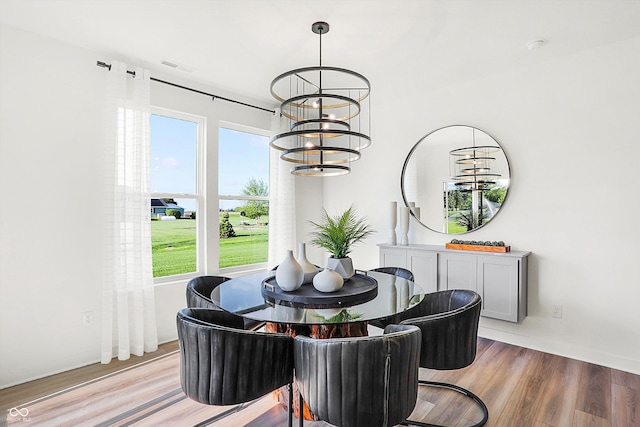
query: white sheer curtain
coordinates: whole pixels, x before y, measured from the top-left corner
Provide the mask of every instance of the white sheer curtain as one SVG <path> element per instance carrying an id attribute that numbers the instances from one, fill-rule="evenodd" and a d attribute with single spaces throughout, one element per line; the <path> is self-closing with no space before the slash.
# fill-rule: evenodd
<path id="1" fill-rule="evenodd" d="M 135 69 L 135 77 L 127 74 L 127 65 L 113 60 L 111 70 L 106 77 L 104 140 L 105 189 L 104 230 L 103 313 L 101 363 L 108 363 L 116 354 L 119 360 L 129 359 L 130 354 L 139 355 L 156 350 L 158 345 L 154 296 L 151 251 L 149 161 L 150 76 L 148 70 Z"/>
<path id="2" fill-rule="evenodd" d="M 287 250 L 296 250 L 295 180 L 290 172 L 291 164 L 280 159 L 281 152 L 270 148 L 270 186 L 268 263 L 269 269 L 275 266 L 283 260 Z M 287 120 L 281 117 L 279 108 L 272 119 L 271 132 L 273 136 L 287 127 Z"/>

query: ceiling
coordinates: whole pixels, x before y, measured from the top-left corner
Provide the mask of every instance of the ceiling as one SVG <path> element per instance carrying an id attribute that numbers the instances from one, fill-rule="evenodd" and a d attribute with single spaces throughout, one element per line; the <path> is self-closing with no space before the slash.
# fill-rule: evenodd
<path id="1" fill-rule="evenodd" d="M 323 37 L 323 64 L 347 68 L 364 74 L 371 82 L 373 97 L 377 88 L 385 92 L 424 94 L 429 91 L 514 67 L 521 67 L 640 35 L 640 0 L 264 0 L 0 0 L 0 22 L 96 51 L 97 60 L 119 59 L 163 71 L 194 82 L 254 98 L 267 105 L 275 105 L 268 88 L 274 76 L 295 68 L 318 65 L 318 36 L 311 31 L 312 22 L 322 20 L 330 24 L 330 32 Z M 526 42 L 539 38 L 547 40 L 542 48 L 528 51 Z M 162 61 L 169 61 L 194 70 L 189 72 L 160 65 Z"/>

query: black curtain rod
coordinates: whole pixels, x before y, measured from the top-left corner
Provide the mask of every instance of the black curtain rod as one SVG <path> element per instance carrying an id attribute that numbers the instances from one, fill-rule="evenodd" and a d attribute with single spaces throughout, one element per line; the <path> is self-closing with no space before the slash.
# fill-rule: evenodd
<path id="1" fill-rule="evenodd" d="M 193 92 L 212 97 L 212 100 L 219 99 L 230 102 L 256 109 L 268 112 L 275 114 L 275 111 L 269 109 L 235 100 L 224 97 L 217 95 L 212 94 L 202 91 L 184 86 L 152 77 L 150 77 L 150 80 L 168 85 Z M 97 61 L 96 65 L 111 70 L 111 65 L 101 61 Z M 129 74 L 135 77 L 135 71 L 127 70 L 127 74 Z"/>

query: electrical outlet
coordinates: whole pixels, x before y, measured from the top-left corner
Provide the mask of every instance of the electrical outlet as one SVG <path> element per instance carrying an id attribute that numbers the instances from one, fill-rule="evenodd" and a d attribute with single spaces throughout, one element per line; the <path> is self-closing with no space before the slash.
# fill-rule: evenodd
<path id="1" fill-rule="evenodd" d="M 84 326 L 89 326 L 93 323 L 94 319 L 94 312 L 92 311 L 82 312 L 82 321 Z"/>
<path id="2" fill-rule="evenodd" d="M 562 305 L 553 305 L 552 310 L 552 316 L 553 318 L 562 319 Z"/>

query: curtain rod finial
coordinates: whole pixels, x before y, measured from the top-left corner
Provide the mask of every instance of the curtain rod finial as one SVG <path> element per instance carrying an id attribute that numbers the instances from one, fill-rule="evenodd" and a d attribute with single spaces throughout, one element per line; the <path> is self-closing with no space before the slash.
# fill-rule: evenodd
<path id="1" fill-rule="evenodd" d="M 106 68 L 110 71 L 111 71 L 111 64 L 107 64 L 107 63 L 101 61 L 97 61 L 97 64 L 95 65 L 100 66 Z"/>

